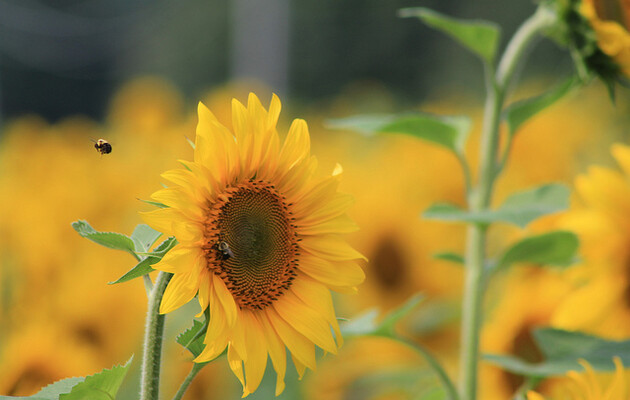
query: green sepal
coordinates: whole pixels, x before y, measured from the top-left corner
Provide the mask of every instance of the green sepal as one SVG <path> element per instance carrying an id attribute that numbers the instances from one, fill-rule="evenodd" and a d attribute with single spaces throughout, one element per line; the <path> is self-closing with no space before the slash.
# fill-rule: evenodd
<path id="1" fill-rule="evenodd" d="M 202 352 L 206 345 L 203 342 L 204 338 L 204 334 L 207 329 L 207 324 L 201 322 L 197 320 L 193 320 L 193 326 L 188 329 L 177 336 L 176 341 L 178 343 L 188 350 L 195 358 L 199 356 Z"/>
<path id="2" fill-rule="evenodd" d="M 354 130 L 364 134 L 371 135 L 379 133 L 397 133 L 409 135 L 447 148 L 459 154 L 463 154 L 465 144 L 471 125 L 470 118 L 463 116 L 440 116 L 423 113 L 409 113 L 398 115 L 359 115 L 327 121 L 327 127 L 335 129 L 343 129 Z"/>
<path id="3" fill-rule="evenodd" d="M 464 257 L 460 254 L 452 252 L 440 252 L 432 255 L 432 258 L 439 260 L 450 261 L 450 262 L 462 265 L 466 262 L 465 261 Z"/>
<path id="4" fill-rule="evenodd" d="M 432 205 L 421 215 L 425 218 L 448 221 L 473 223 L 485 225 L 495 222 L 502 222 L 514 224 L 522 228 L 534 220 L 542 216 L 560 211 L 568 207 L 569 190 L 564 184 L 548 184 L 512 194 L 497 210 L 486 210 L 474 212 L 462 209 L 455 205 L 446 203 L 440 203 Z"/>
<path id="5" fill-rule="evenodd" d="M 577 237 L 573 232 L 565 231 L 555 231 L 525 238 L 514 244 L 502 255 L 496 265 L 497 269 L 505 268 L 510 265 L 516 263 L 530 263 L 565 267 L 574 263 L 576 259 L 576 255 L 579 245 L 579 241 Z"/>
<path id="6" fill-rule="evenodd" d="M 148 200 L 140 199 L 139 198 L 137 199 L 147 204 L 161 208 L 168 208 L 170 207 L 162 203 Z"/>
<path id="7" fill-rule="evenodd" d="M 342 324 L 340 328 L 343 335 L 354 336 L 370 335 L 388 337 L 395 337 L 394 330 L 395 326 L 401 319 L 407 315 L 424 300 L 424 296 L 420 294 L 416 294 L 400 306 L 387 314 L 378 322 L 379 311 L 375 309 L 368 310 L 346 323 Z"/>
<path id="8" fill-rule="evenodd" d="M 125 251 L 135 256 L 136 248 L 134 241 L 129 236 L 115 232 L 102 232 L 96 231 L 87 221 L 79 220 L 72 223 L 72 227 L 83 237 L 103 246 L 113 249 Z"/>
<path id="9" fill-rule="evenodd" d="M 153 252 L 143 253 L 137 253 L 141 255 L 147 255 L 130 270 L 118 279 L 115 281 L 110 282 L 107 284 L 116 284 L 121 283 L 140 277 L 153 271 L 152 265 L 160 261 L 165 254 L 177 244 L 175 237 L 169 237 L 162 242 L 159 246 L 155 248 Z"/>
<path id="10" fill-rule="evenodd" d="M 38 400 L 111 400 L 115 399 L 118 391 L 129 369 L 133 356 L 123 365 L 114 367 L 110 369 L 105 369 L 98 373 L 85 377 L 76 377 L 64 379 L 53 383 L 45 387 L 37 393 L 31 396 L 24 397 L 4 396 L 0 396 L 1 400 L 17 399 Z"/>
<path id="11" fill-rule="evenodd" d="M 595 370 L 604 371 L 610 371 L 615 369 L 613 358 L 618 356 L 624 365 L 630 365 L 630 340 L 619 341 L 606 339 L 580 332 L 551 328 L 541 328 L 534 331 L 532 336 L 536 345 L 541 351 L 544 357 L 544 361 L 537 363 L 530 363 L 513 356 L 490 354 L 484 354 L 483 359 L 515 374 L 537 377 L 543 377 L 566 374 L 569 370 L 583 370 L 578 361 L 582 359 L 589 363 Z"/>
<path id="12" fill-rule="evenodd" d="M 546 92 L 538 96 L 519 101 L 510 105 L 504 112 L 504 118 L 507 122 L 509 134 L 513 136 L 520 127 L 528 120 L 566 95 L 570 91 L 578 85 L 579 81 L 576 77 L 571 77 L 561 84 Z"/>
<path id="13" fill-rule="evenodd" d="M 406 8 L 399 10 L 399 16 L 404 17 L 417 17 L 427 25 L 446 34 L 480 57 L 487 63 L 491 64 L 494 60 L 499 42 L 500 34 L 500 28 L 496 23 L 480 20 L 462 20 L 449 17 L 427 8 L 421 7 L 415 7 L 413 8 Z"/>

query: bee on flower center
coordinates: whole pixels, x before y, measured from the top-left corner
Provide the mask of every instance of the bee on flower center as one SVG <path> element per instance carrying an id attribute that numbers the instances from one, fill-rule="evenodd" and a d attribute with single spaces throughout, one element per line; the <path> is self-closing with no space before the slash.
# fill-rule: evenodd
<path id="1" fill-rule="evenodd" d="M 95 142 L 94 146 L 101 155 L 111 153 L 112 149 L 112 148 L 111 144 L 107 141 L 103 139 L 99 139 Z"/>
<path id="2" fill-rule="evenodd" d="M 219 251 L 220 255 L 223 260 L 226 260 L 234 256 L 234 254 L 230 248 L 227 242 L 223 241 L 217 243 L 217 248 Z"/>

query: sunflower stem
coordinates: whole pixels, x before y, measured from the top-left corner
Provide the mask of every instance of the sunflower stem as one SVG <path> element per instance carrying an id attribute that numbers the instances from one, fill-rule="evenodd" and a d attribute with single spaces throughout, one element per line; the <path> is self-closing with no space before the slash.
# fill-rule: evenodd
<path id="1" fill-rule="evenodd" d="M 173 400 L 181 400 L 186 391 L 191 383 L 195 377 L 207 363 L 193 363 L 193 367 L 185 379 L 180 386 L 177 392 L 173 398 Z"/>
<path id="2" fill-rule="evenodd" d="M 468 196 L 469 209 L 474 212 L 487 210 L 491 202 L 494 184 L 499 172 L 498 158 L 499 146 L 499 129 L 504 102 L 518 66 L 527 55 L 527 51 L 540 32 L 555 22 L 555 15 L 542 4 L 533 15 L 523 23 L 509 42 L 496 70 L 491 65 L 486 65 L 486 85 L 487 95 L 484 107 L 483 127 L 480 145 L 480 163 L 477 183 Z M 462 311 L 461 345 L 460 350 L 460 375 L 459 388 L 461 400 L 475 400 L 477 396 L 479 341 L 482 317 L 482 308 L 484 288 L 484 272 L 487 224 L 473 224 L 468 227 L 466 247 L 466 267 Z"/>
<path id="3" fill-rule="evenodd" d="M 147 314 L 145 324 L 145 330 L 141 371 L 141 377 L 140 400 L 157 400 L 159 393 L 160 368 L 165 315 L 159 313 L 160 303 L 166 287 L 172 276 L 170 273 L 160 272 L 152 289 L 149 295 Z"/>

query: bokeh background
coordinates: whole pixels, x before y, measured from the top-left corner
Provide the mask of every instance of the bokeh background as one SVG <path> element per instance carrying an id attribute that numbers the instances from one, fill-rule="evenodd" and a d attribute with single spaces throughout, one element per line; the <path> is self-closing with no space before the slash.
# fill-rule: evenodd
<path id="1" fill-rule="evenodd" d="M 135 264 L 132 258 L 79 238 L 69 223 L 84 218 L 99 230 L 130 234 L 148 205 L 141 202 L 160 186 L 160 172 L 179 167 L 176 159 L 190 159 L 193 152 L 185 139 L 194 137 L 196 103 L 201 100 L 228 125 L 232 97 L 244 101 L 252 90 L 266 103 L 274 91 L 284 102 L 278 129 L 283 135 L 293 118 L 306 118 L 322 174 L 330 172 L 338 161 L 344 166 L 343 189 L 357 198 L 351 213 L 362 229 L 348 239 L 371 261 L 365 265 L 367 279 L 357 295 L 337 295 L 338 316 L 350 317 L 374 306 L 385 311 L 403 303 L 414 293 L 423 292 L 428 299 L 402 323 L 403 333 L 427 346 L 456 376 L 461 266 L 432 258 L 439 251 L 463 251 L 464 227 L 418 219 L 422 210 L 438 200 L 464 204 L 462 175 L 452 154 L 403 136 L 370 137 L 325 128 L 327 119 L 355 114 L 422 110 L 440 114 L 467 114 L 474 120 L 468 159 L 474 167 L 483 100 L 482 66 L 475 57 L 414 19 L 399 19 L 398 8 L 423 5 L 460 18 L 479 18 L 497 21 L 503 29 L 503 45 L 519 24 L 536 9 L 534 3 L 497 1 L 259 0 L 208 1 L 0 0 L 0 395 L 29 395 L 48 383 L 67 377 L 87 375 L 126 361 L 134 353 L 136 358 L 119 398 L 136 399 L 138 365 L 146 300 L 141 280 L 107 286 Z M 620 322 L 630 303 L 625 291 L 630 285 L 627 257 L 621 247 L 588 256 L 575 273 L 521 265 L 498 277 L 488 290 L 482 346 L 485 351 L 518 355 L 534 362 L 540 356 L 531 339 L 531 328 L 548 325 L 584 330 L 615 338 L 630 337 L 630 328 Z M 496 203 L 514 191 L 545 182 L 600 182 L 588 165 L 597 164 L 605 171 L 618 171 L 609 151 L 611 144 L 629 142 L 628 97 L 621 89 L 613 106 L 604 87 L 595 82 L 527 122 L 517 137 L 508 167 L 497 188 Z M 324 356 L 315 373 L 309 371 L 301 382 L 289 373 L 284 399 L 408 399 L 436 388 L 437 382 L 420 357 L 399 344 L 375 338 L 349 341 L 337 357 Z M 534 51 L 524 69 L 514 99 L 536 94 L 572 73 L 568 54 L 546 39 Z M 173 341 L 198 311 L 193 303 L 168 316 L 163 383 L 163 398 L 171 398 L 190 367 L 190 356 Z M 490 255 L 518 237 L 559 227 L 585 230 L 583 210 L 601 210 L 575 192 L 571 210 L 520 230 L 499 226 L 490 232 Z M 190 389 L 186 399 L 240 399 L 241 387 L 221 358 L 204 369 Z M 616 289 L 621 294 L 593 312 L 592 319 L 578 321 L 566 310 L 578 303 L 585 284 L 603 276 L 627 285 Z M 521 380 L 486 364 L 482 367 L 482 399 L 508 399 Z M 270 367 L 261 388 L 250 398 L 271 398 L 276 380 Z M 616 202 L 630 207 L 623 184 L 607 184 Z M 105 138 L 114 146 L 112 154 L 99 156 L 90 140 Z M 593 326 L 613 309 L 619 312 L 608 325 Z M 611 291 L 603 283 L 589 294 Z"/>

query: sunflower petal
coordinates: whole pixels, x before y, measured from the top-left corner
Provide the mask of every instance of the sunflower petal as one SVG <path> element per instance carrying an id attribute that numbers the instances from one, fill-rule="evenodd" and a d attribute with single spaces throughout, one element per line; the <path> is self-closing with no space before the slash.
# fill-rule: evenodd
<path id="1" fill-rule="evenodd" d="M 300 247 L 311 254 L 324 259 L 332 261 L 339 261 L 359 259 L 363 259 L 367 261 L 367 259 L 343 240 L 333 235 L 324 235 L 320 236 L 305 236 L 300 243 Z"/>
<path id="2" fill-rule="evenodd" d="M 181 274 L 175 274 L 171 279 L 165 291 L 160 304 L 160 314 L 166 314 L 178 308 L 187 303 L 196 295 L 198 288 L 196 285 L 198 278 L 189 273 L 185 273 Z"/>
<path id="3" fill-rule="evenodd" d="M 311 255 L 302 255 L 298 268 L 313 278 L 327 285 L 347 287 L 353 287 L 358 285 L 363 282 L 365 278 L 365 274 L 359 265 L 354 262 L 350 261 L 332 264 L 328 261 L 322 259 Z"/>
<path id="4" fill-rule="evenodd" d="M 314 371 L 316 367 L 314 344 L 311 341 L 297 331 L 290 325 L 271 307 L 266 309 L 267 315 L 273 327 L 294 357 L 298 359 L 303 364 Z"/>
<path id="5" fill-rule="evenodd" d="M 246 386 L 244 389 L 244 396 L 255 391 L 261 382 L 266 368 L 267 360 L 267 345 L 264 335 L 253 335 L 252 332 L 261 332 L 262 328 L 258 321 L 250 311 L 245 311 L 241 314 L 245 329 L 249 334 L 245 336 L 245 340 L 248 358 L 245 367 Z"/>
<path id="6" fill-rule="evenodd" d="M 222 306 L 226 316 L 227 321 L 229 326 L 233 325 L 236 319 L 237 315 L 237 307 L 233 297 L 225 285 L 222 279 L 216 275 L 213 274 L 213 289 Z"/>
<path id="7" fill-rule="evenodd" d="M 272 361 L 273 366 L 277 374 L 276 389 L 275 395 L 277 396 L 281 394 L 285 387 L 284 379 L 286 371 L 286 352 L 285 345 L 283 344 L 268 318 L 267 313 L 255 313 L 262 328 L 265 338 L 267 342 L 269 355 Z"/>
<path id="8" fill-rule="evenodd" d="M 293 168 L 297 163 L 306 158 L 307 158 L 310 152 L 310 138 L 307 125 L 305 121 L 301 119 L 295 119 L 291 124 L 288 135 L 280 152 L 280 157 L 279 166 L 283 171 L 287 171 Z"/>
<path id="9" fill-rule="evenodd" d="M 295 293 L 295 289 L 292 286 L 279 300 L 273 303 L 273 307 L 282 318 L 289 323 L 299 332 L 325 351 L 335 354 L 337 353 L 337 348 L 332 337 L 329 325 L 324 318 L 303 302 Z"/>

